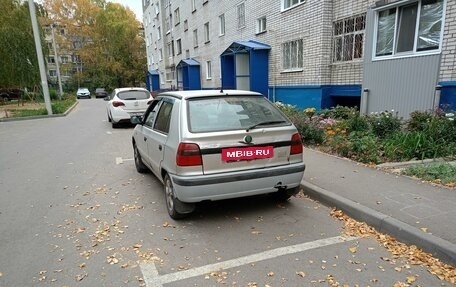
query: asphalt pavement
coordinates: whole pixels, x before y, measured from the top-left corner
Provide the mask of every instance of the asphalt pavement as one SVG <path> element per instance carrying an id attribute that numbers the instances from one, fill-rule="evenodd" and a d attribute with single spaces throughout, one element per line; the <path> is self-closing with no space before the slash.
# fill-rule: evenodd
<path id="1" fill-rule="evenodd" d="M 391 173 L 376 167 L 372 167 L 349 160 L 306 148 L 304 154 L 306 169 L 302 184 L 305 194 L 328 206 L 337 208 L 343 211 L 352 218 L 365 222 L 380 232 L 386 233 L 405 243 L 413 244 L 442 260 L 451 264 L 456 264 L 456 189 L 437 186 L 413 178 Z"/>

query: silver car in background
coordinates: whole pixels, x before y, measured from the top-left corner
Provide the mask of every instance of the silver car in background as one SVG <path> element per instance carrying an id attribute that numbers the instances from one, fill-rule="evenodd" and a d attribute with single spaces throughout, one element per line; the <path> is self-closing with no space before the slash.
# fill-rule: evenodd
<path id="1" fill-rule="evenodd" d="M 152 171 L 157 178 L 163 183 L 168 213 L 174 220 L 183 217 L 194 210 L 194 203 L 209 200 L 219 200 L 263 194 L 272 194 L 280 200 L 287 200 L 298 192 L 305 168 L 303 160 L 303 148 L 301 138 L 295 126 L 282 114 L 278 108 L 259 93 L 234 90 L 201 90 L 197 91 L 178 91 L 161 93 L 152 102 L 143 117 L 132 117 L 132 123 L 137 124 L 133 133 L 132 140 L 136 169 L 140 172 Z"/>

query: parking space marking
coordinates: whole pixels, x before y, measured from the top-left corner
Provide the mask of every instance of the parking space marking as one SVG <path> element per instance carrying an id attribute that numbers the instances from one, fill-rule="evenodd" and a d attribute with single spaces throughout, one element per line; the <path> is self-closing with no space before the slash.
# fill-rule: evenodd
<path id="1" fill-rule="evenodd" d="M 276 258 L 281 256 L 288 255 L 331 245 L 352 241 L 359 239 L 358 237 L 349 237 L 337 236 L 335 237 L 327 238 L 290 246 L 278 248 L 262 252 L 225 261 L 194 268 L 186 270 L 163 275 L 159 275 L 158 271 L 154 263 L 146 262 L 140 264 L 140 268 L 143 275 L 144 281 L 147 287 L 161 287 L 165 284 L 203 275 L 219 271 L 233 268 L 265 260 Z"/>
<path id="2" fill-rule="evenodd" d="M 116 157 L 115 159 L 116 165 L 122 164 L 126 161 L 133 161 L 133 158 L 125 159 L 124 159 L 121 157 Z"/>

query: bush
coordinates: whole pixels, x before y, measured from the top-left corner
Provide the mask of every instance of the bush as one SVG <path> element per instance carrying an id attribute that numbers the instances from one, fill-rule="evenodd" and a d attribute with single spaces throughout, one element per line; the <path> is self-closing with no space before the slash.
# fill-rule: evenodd
<path id="1" fill-rule="evenodd" d="M 410 114 L 410 118 L 406 123 L 406 129 L 409 131 L 423 131 L 429 124 L 433 117 L 433 114 L 429 112 L 425 111 L 415 111 Z"/>
<path id="2" fill-rule="evenodd" d="M 359 115 L 359 111 L 355 108 L 351 107 L 340 106 L 336 106 L 336 107 L 329 109 L 322 110 L 319 114 L 323 117 L 326 118 L 331 118 L 339 120 L 344 120 L 348 119 L 357 115 Z"/>
<path id="3" fill-rule="evenodd" d="M 371 129 L 368 118 L 357 113 L 356 115 L 349 118 L 346 122 L 346 127 L 349 133 L 350 132 L 367 132 Z"/>
<path id="4" fill-rule="evenodd" d="M 367 132 L 354 132 L 349 134 L 348 140 L 350 144 L 350 157 L 358 161 L 365 163 L 371 163 L 376 164 L 381 161 L 381 150 L 379 147 L 379 143 L 376 136 L 371 133 Z"/>
<path id="5" fill-rule="evenodd" d="M 397 116 L 393 115 L 393 112 L 386 111 L 374 114 L 370 118 L 373 133 L 380 138 L 384 139 L 400 131 L 401 129 L 401 120 Z"/>
<path id="6" fill-rule="evenodd" d="M 453 184 L 455 187 L 456 179 L 456 166 L 446 163 L 432 163 L 434 164 L 422 165 L 418 165 L 409 167 L 404 170 L 403 173 L 410 176 L 414 176 L 430 181 L 436 181 L 440 182 L 444 184 Z"/>

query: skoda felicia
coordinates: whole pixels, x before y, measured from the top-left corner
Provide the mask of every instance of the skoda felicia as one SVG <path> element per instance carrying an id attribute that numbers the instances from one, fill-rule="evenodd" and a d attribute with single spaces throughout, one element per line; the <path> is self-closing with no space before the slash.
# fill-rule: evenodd
<path id="1" fill-rule="evenodd" d="M 263 194 L 272 194 L 280 200 L 287 200 L 298 192 L 305 168 L 303 161 L 303 148 L 301 138 L 295 127 L 280 111 L 277 107 L 260 94 L 255 92 L 234 90 L 181 91 L 160 93 L 150 105 L 143 117 L 132 117 L 132 123 L 137 124 L 133 133 L 132 140 L 136 170 L 140 172 L 151 171 L 163 183 L 168 214 L 175 219 L 180 218 L 193 211 L 195 203 L 208 200 L 219 200 Z"/>

